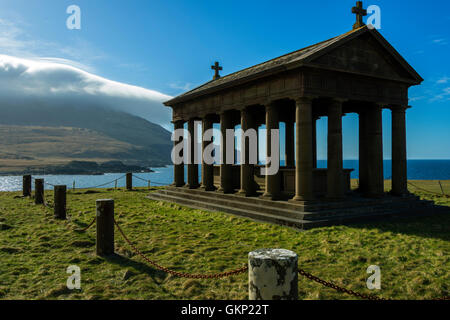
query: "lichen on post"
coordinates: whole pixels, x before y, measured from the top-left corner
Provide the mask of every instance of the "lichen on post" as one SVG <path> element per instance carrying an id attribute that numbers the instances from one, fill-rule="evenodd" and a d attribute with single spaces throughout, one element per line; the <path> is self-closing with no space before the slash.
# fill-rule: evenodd
<path id="1" fill-rule="evenodd" d="M 260 249 L 249 253 L 249 300 L 298 300 L 298 258 L 297 254 L 289 250 L 281 249 Z"/>

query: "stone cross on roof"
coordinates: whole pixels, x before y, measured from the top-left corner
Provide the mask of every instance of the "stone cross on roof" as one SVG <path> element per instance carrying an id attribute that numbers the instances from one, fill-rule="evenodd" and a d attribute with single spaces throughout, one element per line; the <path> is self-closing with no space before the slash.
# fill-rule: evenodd
<path id="1" fill-rule="evenodd" d="M 212 66 L 211 67 L 212 70 L 215 70 L 215 74 L 213 78 L 213 80 L 215 80 L 219 78 L 220 78 L 219 70 L 220 71 L 224 69 L 219 65 L 219 62 L 214 62 L 216 63 Z"/>
<path id="2" fill-rule="evenodd" d="M 363 17 L 366 16 L 367 16 L 367 10 L 363 9 L 363 5 L 362 1 L 357 1 L 356 5 L 357 6 L 352 8 L 352 13 L 355 14 L 356 14 L 356 22 L 353 26 L 353 29 L 357 29 L 365 25 L 363 21 Z"/>

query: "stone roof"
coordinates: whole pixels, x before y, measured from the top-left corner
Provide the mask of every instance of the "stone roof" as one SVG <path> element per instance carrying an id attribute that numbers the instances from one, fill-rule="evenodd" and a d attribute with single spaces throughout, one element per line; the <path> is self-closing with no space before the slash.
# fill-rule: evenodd
<path id="1" fill-rule="evenodd" d="M 373 31 L 384 40 L 387 46 L 394 50 L 397 55 L 401 57 L 376 30 L 371 30 L 366 26 L 353 30 L 336 37 L 330 39 L 284 55 L 245 69 L 236 72 L 208 82 L 192 90 L 182 94 L 164 103 L 167 107 L 177 103 L 188 100 L 203 94 L 206 94 L 224 87 L 243 81 L 251 79 L 260 75 L 276 71 L 287 67 L 292 64 L 297 64 L 305 60 L 312 55 L 319 52 L 348 37 L 356 33 L 361 33 L 367 30 Z M 415 72 L 409 65 L 408 66 Z"/>

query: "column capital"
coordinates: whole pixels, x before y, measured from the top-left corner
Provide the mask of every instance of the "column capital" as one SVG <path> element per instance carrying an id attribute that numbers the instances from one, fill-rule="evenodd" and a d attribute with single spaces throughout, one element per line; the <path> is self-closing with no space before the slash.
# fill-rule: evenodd
<path id="1" fill-rule="evenodd" d="M 174 120 L 170 122 L 175 125 L 178 124 L 187 122 L 183 119 L 177 119 L 179 120 Z"/>
<path id="2" fill-rule="evenodd" d="M 333 98 L 330 100 L 330 104 L 333 104 L 331 105 L 337 104 L 341 105 L 348 101 L 349 101 L 349 99 L 341 98 Z"/>
<path id="3" fill-rule="evenodd" d="M 202 118 L 202 120 L 212 120 L 212 118 L 217 114 L 211 113 L 207 113 L 209 114 L 205 114 Z"/>
<path id="4" fill-rule="evenodd" d="M 411 108 L 411 106 L 399 105 L 389 105 L 388 108 L 393 112 L 399 112 L 403 113 L 406 112 L 407 109 Z"/>
<path id="5" fill-rule="evenodd" d="M 278 102 L 278 100 L 266 100 L 262 105 L 263 107 L 267 109 L 268 108 L 275 108 L 277 106 Z"/>
<path id="6" fill-rule="evenodd" d="M 297 103 L 302 104 L 311 104 L 315 97 L 311 96 L 297 96 L 299 97 L 295 97 L 291 98 Z"/>

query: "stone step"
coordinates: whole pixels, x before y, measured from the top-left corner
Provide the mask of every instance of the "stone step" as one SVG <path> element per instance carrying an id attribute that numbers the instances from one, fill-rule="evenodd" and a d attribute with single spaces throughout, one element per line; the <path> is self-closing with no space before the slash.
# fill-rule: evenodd
<path id="1" fill-rule="evenodd" d="M 159 193 L 151 193 L 147 198 L 158 201 L 163 201 L 175 203 L 187 206 L 191 208 L 211 211 L 228 213 L 253 219 L 254 220 L 266 222 L 293 227 L 295 228 L 302 229 L 305 224 L 309 224 L 310 222 L 299 219 L 295 219 L 271 214 L 264 213 L 248 210 L 244 210 L 227 206 L 220 205 L 211 203 L 200 202 L 193 200 L 187 199 L 183 197 L 172 196 Z"/>
<path id="2" fill-rule="evenodd" d="M 165 194 L 171 196 L 179 196 L 181 195 L 185 198 L 196 201 L 201 202 L 218 204 L 224 206 L 229 206 L 247 210 L 262 212 L 270 214 L 278 215 L 290 218 L 303 219 L 304 213 L 299 210 L 290 210 L 278 207 L 271 204 L 267 204 L 266 201 L 247 201 L 248 198 L 240 197 L 236 199 L 228 197 L 216 197 L 212 198 L 208 196 L 203 194 L 191 193 L 181 193 L 174 190 L 160 190 L 159 193 Z"/>
<path id="3" fill-rule="evenodd" d="M 243 198 L 248 203 L 259 204 L 263 204 L 267 206 L 275 206 L 289 210 L 304 211 L 304 206 L 302 202 L 296 203 L 289 203 L 286 201 L 273 201 L 266 199 L 258 197 L 244 197 L 239 195 L 233 194 L 225 194 L 218 192 L 213 192 L 205 191 L 201 189 L 192 189 L 184 188 L 168 187 L 164 190 L 171 190 L 176 192 L 180 192 L 188 194 L 195 194 L 207 196 L 209 198 L 216 198 L 232 200 L 242 201 Z"/>
<path id="4" fill-rule="evenodd" d="M 291 207 L 297 210 L 287 209 L 282 202 L 272 201 L 256 198 L 246 198 L 241 196 L 231 195 L 226 195 L 214 192 L 207 192 L 199 190 L 191 190 L 183 188 L 169 188 L 158 191 L 162 193 L 173 196 L 177 196 L 200 202 L 205 202 L 217 204 L 223 206 L 232 206 L 243 210 L 247 210 L 282 216 L 290 218 L 308 220 L 317 220 L 331 218 L 342 217 L 357 214 L 357 215 L 374 213 L 387 210 L 401 208 L 405 207 L 405 202 L 400 198 L 393 201 L 386 201 L 374 204 L 372 200 L 368 200 L 369 203 L 361 203 L 357 206 L 352 206 L 341 208 L 335 208 L 313 212 L 306 212 L 298 210 L 296 205 Z M 411 200 L 406 203 L 410 205 Z"/>
<path id="5" fill-rule="evenodd" d="M 308 213 L 300 213 L 303 217 L 303 219 L 298 216 L 292 217 L 264 212 L 250 207 L 243 208 L 240 204 L 222 204 L 210 199 L 196 198 L 188 198 L 184 192 L 178 194 L 170 193 L 163 193 L 160 190 L 149 194 L 148 198 L 153 200 L 171 202 L 197 209 L 229 213 L 250 218 L 255 220 L 273 223 L 293 227 L 299 229 L 309 229 L 315 227 L 362 221 L 370 220 L 386 216 L 394 216 L 411 215 L 417 212 L 429 211 L 431 207 L 429 202 L 422 202 L 412 201 L 409 205 L 399 202 L 394 206 L 388 207 L 384 206 L 368 207 L 363 213 L 360 208 L 356 211 L 348 211 L 343 210 L 339 213 L 329 211 Z M 241 201 L 245 199 L 241 197 Z"/>
<path id="6" fill-rule="evenodd" d="M 208 192 L 201 189 L 192 189 L 184 188 L 168 187 L 167 190 L 171 190 L 176 192 L 180 192 L 192 195 L 192 194 L 203 195 L 211 199 L 214 198 L 226 199 L 240 201 L 240 203 L 244 197 L 246 203 L 250 203 L 281 209 L 291 210 L 297 212 L 313 212 L 327 210 L 333 210 L 332 213 L 339 209 L 345 209 L 389 204 L 389 203 L 401 201 L 409 201 L 413 198 L 416 199 L 417 197 L 395 198 L 391 197 L 387 197 L 379 199 L 371 199 L 353 196 L 351 199 L 337 202 L 321 201 L 319 200 L 305 203 L 303 202 L 274 201 L 260 198 L 261 197 L 245 197 L 234 194 L 225 194 L 217 192 Z"/>

